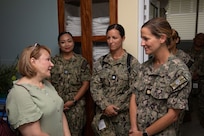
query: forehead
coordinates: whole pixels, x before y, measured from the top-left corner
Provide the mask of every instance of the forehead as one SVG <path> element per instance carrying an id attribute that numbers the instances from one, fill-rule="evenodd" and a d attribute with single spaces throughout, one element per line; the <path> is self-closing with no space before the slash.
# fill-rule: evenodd
<path id="1" fill-rule="evenodd" d="M 120 34 L 118 30 L 116 29 L 112 29 L 107 32 L 108 35 L 111 34 L 119 35 Z"/>
<path id="2" fill-rule="evenodd" d="M 47 50 L 43 49 L 41 49 L 40 52 L 41 56 L 40 54 L 40 57 L 45 57 L 50 56 L 50 54 Z"/>
<path id="3" fill-rule="evenodd" d="M 141 30 L 141 35 L 152 35 L 152 34 L 149 28 L 145 27 L 144 26 Z"/>
<path id="4" fill-rule="evenodd" d="M 60 39 L 66 38 L 70 38 L 72 37 L 68 34 L 66 33 L 62 35 L 61 34 Z"/>

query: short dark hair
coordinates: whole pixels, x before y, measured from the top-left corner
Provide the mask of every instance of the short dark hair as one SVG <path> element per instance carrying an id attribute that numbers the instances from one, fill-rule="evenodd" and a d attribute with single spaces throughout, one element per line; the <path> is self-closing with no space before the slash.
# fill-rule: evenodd
<path id="1" fill-rule="evenodd" d="M 73 38 L 72 34 L 69 32 L 64 31 L 66 32 L 61 32 L 58 36 L 58 43 L 60 41 L 60 37 L 65 34 L 67 34 L 71 36 Z"/>
<path id="2" fill-rule="evenodd" d="M 125 36 L 125 31 L 122 25 L 118 24 L 111 24 L 113 25 L 109 25 L 106 31 L 106 35 L 107 34 L 109 30 L 115 29 L 119 31 L 120 36 L 123 37 Z"/>

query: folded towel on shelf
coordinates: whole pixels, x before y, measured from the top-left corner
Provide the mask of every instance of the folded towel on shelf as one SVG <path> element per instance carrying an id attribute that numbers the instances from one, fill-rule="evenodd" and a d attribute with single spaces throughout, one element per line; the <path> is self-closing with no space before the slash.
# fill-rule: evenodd
<path id="1" fill-rule="evenodd" d="M 65 27 L 66 31 L 68 31 L 74 36 L 81 36 L 81 22 L 80 17 L 68 16 L 67 15 L 66 25 L 66 29 Z"/>
<path id="2" fill-rule="evenodd" d="M 95 36 L 100 35 L 104 35 L 106 34 L 106 30 L 109 25 L 109 17 L 99 17 L 97 18 L 93 18 L 92 23 L 92 34 Z M 81 22 L 80 17 L 68 16 L 67 15 L 66 24 L 66 31 L 67 31 L 71 32 L 73 36 L 81 36 Z"/>
<path id="3" fill-rule="evenodd" d="M 109 17 L 99 17 L 97 18 L 93 18 L 92 25 L 92 33 L 94 36 L 99 35 L 105 35 L 106 34 L 106 30 L 109 25 L 109 20 L 110 22 Z"/>

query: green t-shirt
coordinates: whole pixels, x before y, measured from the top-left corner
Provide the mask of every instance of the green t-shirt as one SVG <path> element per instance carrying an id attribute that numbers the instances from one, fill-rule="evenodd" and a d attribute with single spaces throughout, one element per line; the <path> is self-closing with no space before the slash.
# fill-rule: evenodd
<path id="1" fill-rule="evenodd" d="M 7 97 L 6 104 L 6 109 L 8 116 L 9 123 L 15 128 L 15 129 L 24 124 L 37 121 L 39 120 L 42 131 L 50 135 L 51 136 L 63 136 L 63 125 L 62 121 L 63 105 L 63 100 L 60 98 L 55 89 L 49 82 L 45 80 L 44 83 L 44 87 L 45 88 L 41 89 L 36 86 L 35 86 L 28 84 L 17 85 L 15 81 L 13 87 L 10 91 Z"/>

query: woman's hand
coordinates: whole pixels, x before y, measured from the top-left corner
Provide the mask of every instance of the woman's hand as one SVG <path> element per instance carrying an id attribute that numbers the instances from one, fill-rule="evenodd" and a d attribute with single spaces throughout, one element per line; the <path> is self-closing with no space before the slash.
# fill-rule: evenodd
<path id="1" fill-rule="evenodd" d="M 64 110 L 68 110 L 70 107 L 74 105 L 73 101 L 67 101 L 64 105 Z"/>
<path id="2" fill-rule="evenodd" d="M 142 136 L 143 134 L 143 132 L 139 131 L 136 129 L 130 129 L 129 132 L 129 136 Z"/>
<path id="3" fill-rule="evenodd" d="M 114 105 L 110 105 L 107 107 L 106 108 L 104 111 L 104 115 L 109 116 L 114 116 L 118 114 L 118 112 L 119 108 Z"/>

